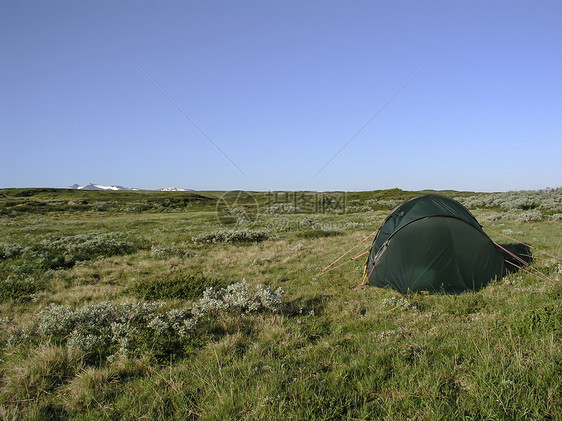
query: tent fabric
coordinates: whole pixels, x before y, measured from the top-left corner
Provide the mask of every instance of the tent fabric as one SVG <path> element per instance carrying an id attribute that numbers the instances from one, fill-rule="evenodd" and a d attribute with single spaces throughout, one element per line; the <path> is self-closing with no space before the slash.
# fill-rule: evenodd
<path id="1" fill-rule="evenodd" d="M 403 293 L 419 291 L 425 291 L 457 293 L 468 290 L 477 290 L 493 278 L 502 276 L 504 269 L 504 260 L 501 254 L 473 215 L 459 203 L 451 199 L 436 195 L 427 195 L 411 199 L 394 209 L 384 222 L 373 242 L 367 262 L 368 281 L 372 285 L 383 287 L 389 286 Z"/>

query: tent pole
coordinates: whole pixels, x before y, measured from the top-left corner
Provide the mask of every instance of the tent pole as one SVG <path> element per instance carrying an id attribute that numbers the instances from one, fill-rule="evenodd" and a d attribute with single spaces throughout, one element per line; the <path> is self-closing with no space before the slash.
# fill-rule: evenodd
<path id="1" fill-rule="evenodd" d="M 378 228 L 377 230 L 373 232 L 363 239 L 358 243 L 341 256 L 329 265 L 327 266 L 315 275 L 316 276 L 320 276 L 325 273 L 326 273 L 326 271 L 336 263 L 339 261 L 348 254 L 354 249 L 361 244 L 378 232 Z"/>

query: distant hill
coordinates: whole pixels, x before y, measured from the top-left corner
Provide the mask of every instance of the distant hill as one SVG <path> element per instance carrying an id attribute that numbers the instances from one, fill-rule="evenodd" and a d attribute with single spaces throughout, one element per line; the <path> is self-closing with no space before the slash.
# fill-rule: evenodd
<path id="1" fill-rule="evenodd" d="M 136 188 L 132 188 L 116 185 L 112 185 L 110 186 L 90 183 L 84 186 L 81 186 L 77 184 L 70 186 L 71 189 L 84 190 L 93 190 L 116 191 L 140 191 L 141 189 Z M 192 189 L 185 189 L 177 187 L 163 187 L 154 191 L 173 192 L 180 192 L 195 191 Z"/>
<path id="2" fill-rule="evenodd" d="M 70 186 L 71 189 L 86 190 L 102 190 L 123 191 L 137 191 L 141 189 L 135 188 L 130 188 L 116 185 L 108 186 L 97 184 L 90 183 L 84 186 L 81 186 L 77 184 Z"/>

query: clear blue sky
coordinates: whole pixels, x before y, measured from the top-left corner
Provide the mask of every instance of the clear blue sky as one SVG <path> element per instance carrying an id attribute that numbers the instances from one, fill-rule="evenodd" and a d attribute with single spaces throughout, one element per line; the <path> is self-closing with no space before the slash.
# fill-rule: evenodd
<path id="1" fill-rule="evenodd" d="M 149 2 L 79 1 L 23 1 L 2 1 L 0 8 L 0 187 L 49 186 L 60 187 L 91 182 L 143 188 L 170 186 L 198 189 L 368 190 L 394 187 L 491 191 L 562 186 L 562 4 L 558 1 L 208 1 Z M 317 176 L 313 177 L 361 127 L 429 60 L 427 67 Z M 136 63 L 241 169 L 245 177 L 132 63 Z"/>

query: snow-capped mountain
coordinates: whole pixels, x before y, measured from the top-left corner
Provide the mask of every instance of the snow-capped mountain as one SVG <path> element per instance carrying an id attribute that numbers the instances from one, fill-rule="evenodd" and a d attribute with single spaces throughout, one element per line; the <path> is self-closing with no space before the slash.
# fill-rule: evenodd
<path id="1" fill-rule="evenodd" d="M 115 185 L 107 186 L 98 184 L 90 183 L 82 187 L 76 183 L 68 188 L 82 190 L 100 190 L 123 191 L 137 191 L 141 190 L 137 188 L 132 188 Z M 169 192 L 181 192 L 194 191 L 191 189 L 185 189 L 177 187 L 164 187 L 156 190 L 156 191 Z"/>
<path id="2" fill-rule="evenodd" d="M 135 191 L 140 189 L 134 188 L 130 188 L 116 185 L 108 186 L 90 183 L 84 186 L 81 186 L 77 184 L 70 186 L 71 189 L 88 190 L 103 190 L 124 191 Z"/>
<path id="3" fill-rule="evenodd" d="M 181 188 L 175 187 L 164 187 L 159 189 L 158 190 L 158 191 L 175 192 L 184 192 L 189 190 Z"/>

